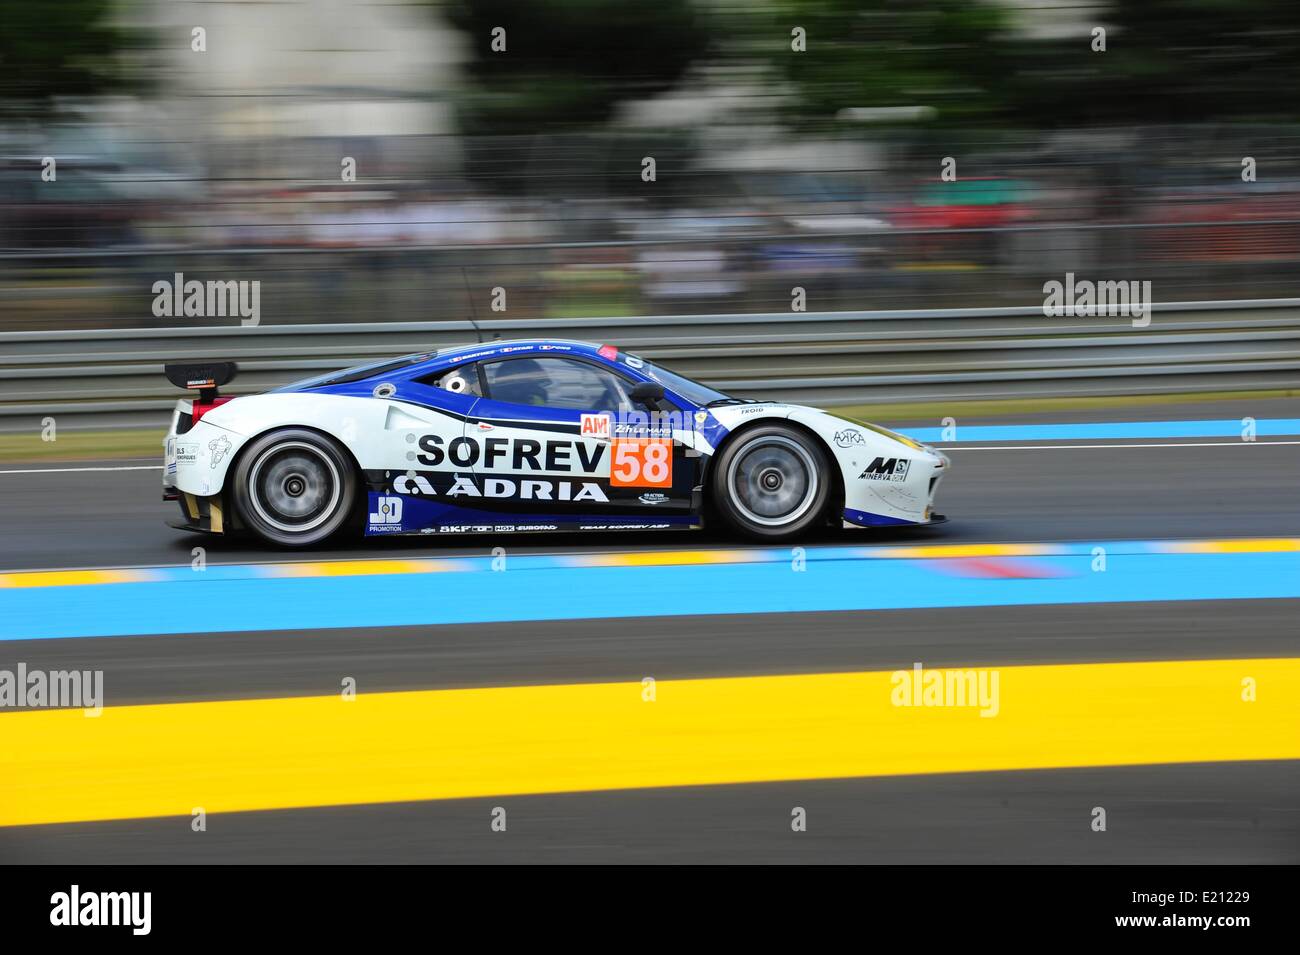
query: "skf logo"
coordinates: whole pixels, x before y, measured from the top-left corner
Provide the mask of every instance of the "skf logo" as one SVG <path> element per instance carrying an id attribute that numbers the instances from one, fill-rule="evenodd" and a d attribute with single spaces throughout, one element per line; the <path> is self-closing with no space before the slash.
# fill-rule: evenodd
<path id="1" fill-rule="evenodd" d="M 385 525 L 400 524 L 402 516 L 402 498 L 393 496 L 381 496 L 376 499 L 376 511 L 368 515 L 371 525 Z"/>
<path id="2" fill-rule="evenodd" d="M 609 438 L 611 433 L 611 416 L 605 413 L 597 414 L 584 414 L 581 417 L 580 435 L 585 438 Z"/>
<path id="3" fill-rule="evenodd" d="M 901 482 L 905 481 L 910 465 L 910 459 L 876 457 L 859 476 L 859 479 L 882 481 L 886 480 L 896 482 Z"/>

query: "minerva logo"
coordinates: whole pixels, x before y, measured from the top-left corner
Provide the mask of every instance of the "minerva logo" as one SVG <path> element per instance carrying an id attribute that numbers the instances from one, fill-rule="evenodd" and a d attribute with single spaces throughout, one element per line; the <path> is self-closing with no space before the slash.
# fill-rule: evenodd
<path id="1" fill-rule="evenodd" d="M 890 458 L 876 457 L 859 476 L 859 479 L 869 480 L 901 482 L 905 481 L 910 467 L 910 460 L 903 458 Z"/>

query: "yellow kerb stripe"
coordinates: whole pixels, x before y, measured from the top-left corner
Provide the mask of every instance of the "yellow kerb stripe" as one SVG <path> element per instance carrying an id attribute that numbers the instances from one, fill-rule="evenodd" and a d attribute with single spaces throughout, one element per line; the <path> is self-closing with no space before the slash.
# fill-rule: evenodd
<path id="1" fill-rule="evenodd" d="M 1037 556 L 1059 554 L 1065 550 L 1061 546 L 1048 544 L 971 544 L 898 547 L 884 547 L 863 552 L 864 556 L 880 558 L 913 559 L 970 558 L 989 557 Z"/>
<path id="2" fill-rule="evenodd" d="M 1245 553 L 1290 552 L 1300 551 L 1300 538 L 1278 539 L 1208 540 L 1198 541 L 1173 541 L 1162 544 L 1158 549 L 1170 553 Z"/>
<path id="3" fill-rule="evenodd" d="M 770 554 L 761 551 L 725 550 L 698 550 L 694 551 L 663 551 L 598 554 L 577 556 L 572 559 L 575 565 L 589 567 L 629 567 L 673 565 L 743 563 L 770 560 Z"/>
<path id="4" fill-rule="evenodd" d="M 0 588 L 19 588 L 131 583 L 150 580 L 150 575 L 147 571 L 129 570 L 67 570 L 0 574 Z"/>
<path id="5" fill-rule="evenodd" d="M 352 560 L 274 564 L 265 566 L 266 576 L 279 577 L 327 577 L 425 573 L 463 570 L 466 566 L 463 562 L 450 559 L 393 559 L 389 560 Z"/>
<path id="6" fill-rule="evenodd" d="M 659 681 L 650 703 L 640 682 L 361 694 L 350 703 L 339 696 L 111 707 L 92 719 L 75 710 L 0 713 L 0 825 L 187 815 L 198 805 L 212 813 L 282 808 L 535 793 L 974 771 L 1300 758 L 1300 659 L 1248 659 L 999 668 L 997 716 L 983 718 L 978 707 L 895 706 L 890 672 Z M 1258 702 L 1243 701 L 1244 680 L 1253 680 Z"/>

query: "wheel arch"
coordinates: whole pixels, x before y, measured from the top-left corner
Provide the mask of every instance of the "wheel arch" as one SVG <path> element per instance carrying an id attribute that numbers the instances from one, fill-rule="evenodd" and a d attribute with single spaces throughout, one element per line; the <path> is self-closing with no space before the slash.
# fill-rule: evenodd
<path id="1" fill-rule="evenodd" d="M 701 476 L 702 485 L 708 489 L 712 481 L 713 470 L 725 449 L 745 434 L 759 427 L 770 426 L 782 426 L 809 438 L 812 444 L 821 452 L 824 469 L 823 474 L 829 479 L 830 487 L 825 509 L 828 516 L 842 515 L 845 499 L 845 490 L 842 476 L 833 451 L 825 439 L 812 428 L 802 422 L 785 417 L 755 417 L 731 430 L 717 446 L 709 457 Z M 705 510 L 709 516 L 716 518 L 715 503 L 711 495 L 706 495 Z"/>
<path id="2" fill-rule="evenodd" d="M 338 435 L 318 426 L 292 423 L 275 423 L 244 438 L 226 468 L 219 494 L 221 498 L 222 506 L 232 530 L 246 530 L 234 498 L 235 490 L 233 486 L 234 476 L 239 473 L 239 467 L 249 450 L 260 438 L 278 431 L 295 430 L 311 432 L 329 440 L 342 449 L 351 465 L 354 474 L 358 482 L 358 502 L 365 500 L 367 487 L 366 478 L 354 451 L 346 441 Z M 354 507 L 359 505 L 354 501 Z"/>

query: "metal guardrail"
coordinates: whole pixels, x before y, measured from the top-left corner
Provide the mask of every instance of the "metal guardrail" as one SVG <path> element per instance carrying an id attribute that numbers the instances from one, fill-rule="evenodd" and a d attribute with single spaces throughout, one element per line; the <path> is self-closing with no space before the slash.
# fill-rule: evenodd
<path id="1" fill-rule="evenodd" d="M 484 319 L 477 324 L 487 338 L 543 337 L 613 343 L 733 393 L 824 404 L 1300 388 L 1300 299 L 1266 300 L 1170 303 L 1154 306 L 1149 326 L 1135 329 L 1128 318 L 1046 318 L 1039 307 L 554 319 Z M 476 333 L 469 321 L 0 332 L 0 431 L 35 430 L 44 416 L 57 415 L 61 427 L 162 426 L 179 395 L 162 376 L 163 363 L 183 359 L 231 359 L 240 362 L 240 376 L 226 391 L 235 395 L 265 390 L 293 379 L 384 357 L 475 341 Z"/>

